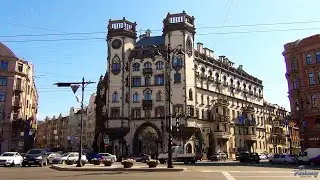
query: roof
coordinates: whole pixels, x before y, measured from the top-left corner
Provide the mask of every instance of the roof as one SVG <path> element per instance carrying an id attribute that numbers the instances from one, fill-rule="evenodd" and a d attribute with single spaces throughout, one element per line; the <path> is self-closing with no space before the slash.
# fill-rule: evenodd
<path id="1" fill-rule="evenodd" d="M 158 46 L 156 45 L 160 45 L 164 44 L 165 38 L 164 40 L 164 36 L 153 36 L 149 37 L 144 37 L 140 39 L 136 42 L 136 46 L 143 46 L 154 45 Z"/>
<path id="2" fill-rule="evenodd" d="M 0 42 L 0 57 L 6 57 L 17 58 L 15 54 L 4 44 Z"/>

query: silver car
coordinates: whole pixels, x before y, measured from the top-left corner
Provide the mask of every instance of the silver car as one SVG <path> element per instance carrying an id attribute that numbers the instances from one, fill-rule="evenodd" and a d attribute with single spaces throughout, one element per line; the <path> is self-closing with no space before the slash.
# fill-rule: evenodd
<path id="1" fill-rule="evenodd" d="M 103 158 L 103 159 L 107 160 L 111 160 L 115 162 L 117 161 L 116 155 L 114 155 L 107 153 L 99 153 L 99 156 L 100 154 Z"/>
<path id="2" fill-rule="evenodd" d="M 287 154 L 283 154 L 279 155 L 280 154 L 276 154 L 271 158 L 269 160 L 270 163 L 279 164 L 297 164 L 297 158 L 291 155 Z"/>

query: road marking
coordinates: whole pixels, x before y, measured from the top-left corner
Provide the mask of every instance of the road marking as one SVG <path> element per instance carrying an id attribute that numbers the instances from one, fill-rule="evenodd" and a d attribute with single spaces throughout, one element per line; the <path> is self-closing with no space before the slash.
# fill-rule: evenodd
<path id="1" fill-rule="evenodd" d="M 225 177 L 227 180 L 237 180 L 227 172 L 222 172 L 222 173 Z"/>
<path id="2" fill-rule="evenodd" d="M 270 173 L 274 174 L 285 173 L 283 174 L 288 173 L 292 174 L 295 172 L 289 171 L 229 171 L 227 172 L 234 173 Z"/>
<path id="3" fill-rule="evenodd" d="M 259 177 L 268 178 L 277 178 L 275 177 L 280 178 L 301 178 L 298 176 L 234 176 L 234 177 L 249 178 L 261 178 Z M 227 179 L 229 180 L 228 177 Z M 231 179 L 234 180 L 236 179 Z"/>

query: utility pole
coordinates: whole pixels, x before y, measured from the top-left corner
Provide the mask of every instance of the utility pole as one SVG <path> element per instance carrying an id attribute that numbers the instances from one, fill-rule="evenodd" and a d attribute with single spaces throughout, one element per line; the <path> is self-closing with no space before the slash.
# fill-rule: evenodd
<path id="1" fill-rule="evenodd" d="M 86 81 L 85 80 L 83 76 L 82 81 L 83 82 L 71 82 L 57 83 L 53 85 L 56 85 L 58 87 L 71 87 L 72 90 L 75 94 L 80 85 L 81 85 L 82 93 L 81 102 L 81 106 L 80 123 L 80 134 L 79 151 L 79 155 L 76 168 L 77 167 L 82 167 L 81 159 L 82 155 L 82 151 L 83 151 L 82 147 L 82 143 L 83 125 L 83 116 L 84 108 L 83 104 L 84 100 L 84 92 L 85 88 L 88 84 L 92 84 L 96 82 Z"/>

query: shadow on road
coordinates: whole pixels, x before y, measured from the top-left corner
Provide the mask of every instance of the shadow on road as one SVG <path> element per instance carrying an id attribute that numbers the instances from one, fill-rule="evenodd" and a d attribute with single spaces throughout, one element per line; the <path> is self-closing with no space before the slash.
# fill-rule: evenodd
<path id="1" fill-rule="evenodd" d="M 196 166 L 237 166 L 256 167 L 262 167 L 279 168 L 298 169 L 302 165 L 296 165 L 288 164 L 290 165 L 278 164 L 271 164 L 268 162 L 261 162 L 257 164 L 253 163 L 241 163 L 237 161 L 216 162 L 204 162 L 200 161 L 195 164 L 178 164 L 177 162 L 177 165 Z M 315 170 L 320 170 L 320 167 L 318 166 L 312 166 L 304 165 L 305 170 L 306 169 Z"/>

